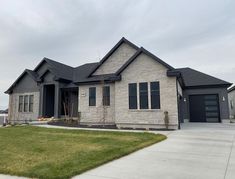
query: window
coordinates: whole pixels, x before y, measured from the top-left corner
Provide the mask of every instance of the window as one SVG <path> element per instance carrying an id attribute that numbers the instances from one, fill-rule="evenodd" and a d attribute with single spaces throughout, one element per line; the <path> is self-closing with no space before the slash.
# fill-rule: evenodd
<path id="1" fill-rule="evenodd" d="M 28 112 L 28 95 L 25 95 L 24 98 L 24 112 Z"/>
<path id="2" fill-rule="evenodd" d="M 129 84 L 129 109 L 137 109 L 137 85 L 136 83 L 133 83 Z"/>
<path id="3" fill-rule="evenodd" d="M 104 86 L 103 89 L 103 105 L 106 106 L 110 106 L 110 87 L 108 86 Z"/>
<path id="4" fill-rule="evenodd" d="M 18 112 L 23 112 L 23 96 L 19 96 L 19 101 Z"/>
<path id="5" fill-rule="evenodd" d="M 89 106 L 96 106 L 96 87 L 90 87 L 89 90 Z"/>
<path id="6" fill-rule="evenodd" d="M 30 95 L 29 98 L 29 112 L 33 112 L 34 96 L 32 95 Z"/>
<path id="7" fill-rule="evenodd" d="M 151 109 L 160 109 L 160 93 L 159 86 L 159 82 L 152 82 L 150 83 L 151 93 Z"/>
<path id="8" fill-rule="evenodd" d="M 148 83 L 146 82 L 144 83 L 139 83 L 139 95 L 140 105 L 140 109 L 148 109 Z"/>

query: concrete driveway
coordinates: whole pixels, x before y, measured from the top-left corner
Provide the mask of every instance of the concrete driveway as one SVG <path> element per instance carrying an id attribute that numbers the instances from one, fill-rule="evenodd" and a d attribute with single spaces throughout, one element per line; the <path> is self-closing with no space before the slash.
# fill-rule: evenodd
<path id="1" fill-rule="evenodd" d="M 73 178 L 80 179 L 154 179 L 158 178 L 171 179 L 209 179 L 207 178 L 216 179 L 235 179 L 235 143 L 234 145 L 235 137 L 235 124 L 209 124 L 205 123 L 203 124 L 199 123 L 189 124 L 191 123 L 182 125 L 182 130 L 172 132 L 168 134 L 168 139 L 160 143 L 136 152 L 130 155 L 114 161 L 87 172 Z"/>

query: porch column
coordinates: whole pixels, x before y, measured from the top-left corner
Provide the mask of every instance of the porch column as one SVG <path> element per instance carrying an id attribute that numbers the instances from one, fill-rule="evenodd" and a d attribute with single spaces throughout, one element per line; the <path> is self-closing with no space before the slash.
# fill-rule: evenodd
<path id="1" fill-rule="evenodd" d="M 39 92 L 40 90 L 39 104 L 39 116 L 38 117 L 44 116 L 43 115 L 43 103 L 44 89 L 44 85 L 40 84 L 40 88 Z"/>
<path id="2" fill-rule="evenodd" d="M 56 83 L 55 86 L 55 96 L 54 103 L 55 101 L 54 108 L 54 116 L 55 118 L 59 118 L 61 116 L 59 115 L 60 109 L 60 87 L 59 83 Z"/>

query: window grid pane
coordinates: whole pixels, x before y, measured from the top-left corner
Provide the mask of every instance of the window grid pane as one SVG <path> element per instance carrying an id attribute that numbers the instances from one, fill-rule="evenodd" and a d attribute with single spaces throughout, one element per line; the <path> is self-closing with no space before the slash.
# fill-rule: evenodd
<path id="1" fill-rule="evenodd" d="M 23 112 L 23 96 L 19 96 L 19 105 L 18 112 Z"/>
<path id="2" fill-rule="evenodd" d="M 140 105 L 140 109 L 148 109 L 148 84 L 147 82 L 145 83 L 140 83 L 139 86 L 139 95 Z"/>
<path id="3" fill-rule="evenodd" d="M 96 87 L 92 87 L 90 88 L 89 89 L 89 106 L 96 106 Z"/>
<path id="4" fill-rule="evenodd" d="M 24 112 L 28 112 L 28 106 L 29 108 L 28 103 L 28 95 L 25 95 L 24 98 Z"/>
<path id="5" fill-rule="evenodd" d="M 159 82 L 152 82 L 150 83 L 151 93 L 151 109 L 160 109 L 160 93 Z"/>
<path id="6" fill-rule="evenodd" d="M 30 95 L 29 98 L 29 112 L 33 112 L 34 96 L 32 95 Z"/>
<path id="7" fill-rule="evenodd" d="M 137 85 L 136 83 L 133 83 L 129 84 L 129 109 L 137 109 Z"/>
<path id="8" fill-rule="evenodd" d="M 110 106 L 110 87 L 109 86 L 105 86 L 104 88 L 103 86 L 103 105 L 106 106 Z"/>

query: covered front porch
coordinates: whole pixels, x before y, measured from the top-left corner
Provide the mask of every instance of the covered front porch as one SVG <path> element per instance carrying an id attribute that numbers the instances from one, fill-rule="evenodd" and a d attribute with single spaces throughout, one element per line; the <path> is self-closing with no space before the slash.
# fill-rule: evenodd
<path id="1" fill-rule="evenodd" d="M 53 83 L 55 84 L 45 84 L 41 86 L 40 97 L 41 102 L 40 103 L 40 117 L 45 118 L 53 118 L 57 119 L 62 118 L 68 119 L 66 118 L 76 118 L 76 120 L 79 116 L 78 111 L 78 87 L 67 87 L 67 88 L 58 83 Z"/>

